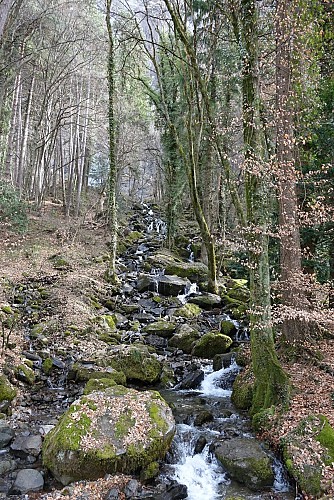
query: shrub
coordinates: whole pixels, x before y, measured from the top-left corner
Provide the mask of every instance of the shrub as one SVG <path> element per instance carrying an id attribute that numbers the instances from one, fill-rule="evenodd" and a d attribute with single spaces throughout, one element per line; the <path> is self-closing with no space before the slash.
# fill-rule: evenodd
<path id="1" fill-rule="evenodd" d="M 20 199 L 19 194 L 15 188 L 8 183 L 0 183 L 0 223 L 8 225 L 13 230 L 18 232 L 22 232 L 26 231 L 28 222 L 27 218 L 26 209 L 25 203 Z"/>

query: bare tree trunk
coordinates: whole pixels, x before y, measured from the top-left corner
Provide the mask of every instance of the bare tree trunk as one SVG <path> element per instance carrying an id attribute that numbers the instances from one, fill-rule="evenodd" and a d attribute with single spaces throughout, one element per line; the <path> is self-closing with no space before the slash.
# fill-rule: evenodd
<path id="1" fill-rule="evenodd" d="M 17 180 L 17 184 L 21 198 L 23 190 L 23 184 L 24 166 L 26 158 L 30 120 L 32 100 L 35 80 L 35 76 L 33 74 L 32 78 L 28 96 L 26 111 L 23 128 L 23 133 L 21 147 L 20 155 L 18 165 Z"/>

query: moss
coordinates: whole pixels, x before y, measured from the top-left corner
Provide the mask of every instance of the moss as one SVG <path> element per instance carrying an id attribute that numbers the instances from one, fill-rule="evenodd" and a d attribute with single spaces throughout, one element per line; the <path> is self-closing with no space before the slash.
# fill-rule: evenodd
<path id="1" fill-rule="evenodd" d="M 224 335 L 229 335 L 233 332 L 235 331 L 235 326 L 233 322 L 232 321 L 224 320 L 222 322 L 221 320 L 220 329 L 221 333 L 226 334 Z"/>
<path id="2" fill-rule="evenodd" d="M 168 425 L 165 421 L 160 415 L 160 407 L 154 402 L 150 404 L 149 410 L 149 414 L 155 426 L 150 432 L 150 437 L 155 437 L 159 436 L 162 431 L 164 433 L 168 431 Z M 159 432 L 156 431 L 156 426 L 159 430 Z"/>
<path id="3" fill-rule="evenodd" d="M 5 305 L 1 306 L 1 311 L 2 311 L 7 314 L 11 315 L 15 313 L 14 312 L 12 308 L 10 308 L 12 307 L 8 305 Z"/>
<path id="4" fill-rule="evenodd" d="M 43 362 L 42 367 L 43 372 L 47 375 L 51 372 L 53 366 L 53 362 L 51 358 L 47 357 Z"/>
<path id="5" fill-rule="evenodd" d="M 0 375 L 0 402 L 3 401 L 11 401 L 16 397 L 17 391 L 10 383 L 7 378 L 3 375 Z"/>
<path id="6" fill-rule="evenodd" d="M 15 373 L 17 379 L 29 384 L 29 385 L 33 385 L 35 381 L 35 374 L 33 370 L 24 364 L 21 364 L 16 368 Z"/>
<path id="7" fill-rule="evenodd" d="M 94 391 L 98 391 L 96 390 L 102 391 L 108 387 L 111 387 L 117 385 L 115 381 L 111 378 L 102 378 L 96 379 L 92 378 L 90 379 L 89 379 L 84 389 L 84 393 L 85 395 L 89 394 Z"/>
<path id="8" fill-rule="evenodd" d="M 271 406 L 273 407 L 267 408 L 253 415 L 252 419 L 252 423 L 254 430 L 258 432 L 262 432 L 270 429 L 272 424 L 271 425 L 273 415 L 275 414 L 275 406 Z"/>
<path id="9" fill-rule="evenodd" d="M 329 465 L 334 462 L 334 430 L 331 426 L 325 416 L 319 416 L 320 419 L 323 425 L 321 431 L 317 434 L 316 438 L 319 443 L 327 450 L 328 456 L 325 460 L 326 465 Z"/>
<path id="10" fill-rule="evenodd" d="M 125 437 L 128 433 L 130 428 L 134 426 L 136 421 L 134 417 L 132 416 L 132 412 L 130 409 L 126 409 L 126 411 L 120 416 L 115 425 L 115 434 L 116 438 L 121 439 Z"/>
<path id="11" fill-rule="evenodd" d="M 159 473 L 159 464 L 157 461 L 153 461 L 145 468 L 141 471 L 140 475 L 140 479 L 143 481 L 147 481 L 152 479 L 156 477 Z"/>
<path id="12" fill-rule="evenodd" d="M 254 381 L 253 376 L 250 370 L 246 370 L 238 374 L 233 384 L 233 387 L 231 399 L 233 403 L 238 409 L 244 410 L 248 410 L 252 407 Z"/>
<path id="13" fill-rule="evenodd" d="M 176 324 L 168 321 L 160 320 L 152 323 L 151 323 L 143 328 L 143 332 L 156 334 L 165 337 L 173 336 L 172 335 L 176 328 Z"/>
<path id="14" fill-rule="evenodd" d="M 176 308 L 175 315 L 190 319 L 196 317 L 200 315 L 202 311 L 200 307 L 198 305 L 191 303 L 186 303 L 185 305 L 177 309 Z"/>
<path id="15" fill-rule="evenodd" d="M 192 355 L 205 358 L 213 358 L 217 354 L 223 354 L 228 350 L 232 343 L 232 339 L 229 337 L 220 333 L 219 331 L 212 331 L 203 335 L 195 344 L 192 350 Z"/>

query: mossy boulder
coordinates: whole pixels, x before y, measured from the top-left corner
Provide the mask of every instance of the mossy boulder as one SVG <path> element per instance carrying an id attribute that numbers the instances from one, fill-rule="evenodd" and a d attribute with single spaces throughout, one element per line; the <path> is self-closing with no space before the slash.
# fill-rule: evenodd
<path id="1" fill-rule="evenodd" d="M 54 268 L 54 269 L 61 270 L 69 270 L 71 269 L 71 265 L 65 256 L 61 254 L 56 254 L 52 256 L 51 255 L 50 259 Z"/>
<path id="2" fill-rule="evenodd" d="M 84 394 L 89 394 L 95 391 L 102 391 L 109 387 L 112 387 L 118 384 L 111 378 L 100 378 L 96 379 L 92 378 L 88 380 L 84 389 Z"/>
<path id="3" fill-rule="evenodd" d="M 72 367 L 70 371 L 70 378 L 75 380 L 78 382 L 86 382 L 92 379 L 106 379 L 106 378 L 114 380 L 118 385 L 126 385 L 126 378 L 124 372 L 120 370 L 119 371 L 109 367 L 103 370 L 98 370 L 96 366 L 88 367 L 82 365 L 76 362 Z"/>
<path id="4" fill-rule="evenodd" d="M 220 324 L 220 329 L 221 333 L 222 333 L 229 336 L 236 332 L 236 327 L 235 323 L 231 320 L 222 320 Z"/>
<path id="5" fill-rule="evenodd" d="M 170 338 L 173 334 L 175 331 L 176 327 L 175 323 L 167 321 L 161 320 L 150 323 L 141 330 L 146 333 L 153 334 L 166 338 Z"/>
<path id="6" fill-rule="evenodd" d="M 246 369 L 238 374 L 233 384 L 233 388 L 232 392 L 231 399 L 233 403 L 238 409 L 242 410 L 246 410 L 250 409 L 252 405 L 254 384 L 254 377 L 250 369 Z"/>
<path id="7" fill-rule="evenodd" d="M 122 345 L 113 347 L 108 356 L 106 356 L 102 362 L 107 364 L 116 370 L 123 371 L 128 381 L 129 380 L 138 381 L 143 383 L 150 384 L 157 382 L 161 376 L 162 365 L 154 354 L 150 353 L 146 346 L 137 344 L 133 344 L 131 345 Z"/>
<path id="8" fill-rule="evenodd" d="M 45 374 L 48 375 L 51 373 L 53 365 L 53 362 L 51 358 L 47 357 L 43 362 L 42 365 L 42 369 Z"/>
<path id="9" fill-rule="evenodd" d="M 17 394 L 17 390 L 13 387 L 5 375 L 0 375 L 0 402 L 5 401 L 11 401 L 15 398 Z"/>
<path id="10" fill-rule="evenodd" d="M 334 430 L 329 423 L 326 417 L 322 415 L 311 415 L 301 421 L 297 428 L 293 429 L 281 440 L 284 462 L 289 472 L 299 484 L 302 491 L 308 495 L 317 498 L 321 496 L 326 492 L 330 485 L 326 483 L 323 477 L 323 473 L 324 467 L 334 462 Z"/>
<path id="11" fill-rule="evenodd" d="M 169 346 L 181 349 L 184 353 L 189 354 L 191 353 L 195 343 L 197 341 L 200 339 L 200 334 L 198 330 L 185 323 L 185 324 L 181 325 L 177 332 L 169 341 Z"/>
<path id="12" fill-rule="evenodd" d="M 158 267 L 164 269 L 166 274 L 171 275 L 175 275 L 182 278 L 188 278 L 192 282 L 201 282 L 207 280 L 208 274 L 208 269 L 206 265 L 200 262 L 185 262 L 180 259 L 167 250 L 165 250 L 148 257 L 147 261 L 154 267 Z"/>
<path id="13" fill-rule="evenodd" d="M 195 344 L 192 350 L 192 355 L 203 358 L 212 358 L 216 355 L 226 353 L 232 343 L 232 339 L 229 337 L 220 333 L 219 331 L 212 331 L 203 335 Z"/>
<path id="14" fill-rule="evenodd" d="M 191 303 L 187 303 L 182 306 L 182 307 L 178 308 L 174 311 L 175 316 L 181 317 L 189 319 L 194 318 L 200 315 L 202 311 L 202 309 L 196 304 Z"/>
<path id="15" fill-rule="evenodd" d="M 15 371 L 15 375 L 17 379 L 29 385 L 33 385 L 35 381 L 35 375 L 34 370 L 23 363 L 20 364 L 20 365 L 16 367 Z"/>
<path id="16" fill-rule="evenodd" d="M 257 490 L 265 488 L 272 487 L 274 482 L 273 463 L 272 459 L 255 439 L 238 437 L 215 443 L 213 450 L 216 457 L 228 471 L 231 477 L 240 483 L 245 485 L 252 490 Z"/>
<path id="17" fill-rule="evenodd" d="M 162 459 L 169 448 L 175 431 L 175 423 L 170 409 L 158 392 L 154 391 L 139 392 L 133 389 L 128 389 L 121 386 L 114 386 L 103 391 L 96 391 L 82 397 L 73 403 L 52 431 L 48 433 L 43 444 L 42 455 L 43 463 L 61 483 L 65 485 L 77 480 L 89 479 L 94 480 L 103 476 L 108 473 L 113 474 L 118 472 L 127 474 L 144 472 L 154 462 Z"/>
<path id="18" fill-rule="evenodd" d="M 221 305 L 222 300 L 220 296 L 216 294 L 203 292 L 202 294 L 193 296 L 189 298 L 188 302 L 196 304 L 202 308 L 206 310 L 210 310 Z"/>

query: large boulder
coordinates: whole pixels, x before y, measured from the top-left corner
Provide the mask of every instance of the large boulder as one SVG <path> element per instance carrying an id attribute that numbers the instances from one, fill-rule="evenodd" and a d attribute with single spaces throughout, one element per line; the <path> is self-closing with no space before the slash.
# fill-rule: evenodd
<path id="1" fill-rule="evenodd" d="M 192 351 L 192 355 L 203 358 L 214 358 L 215 355 L 225 353 L 229 348 L 233 342 L 231 338 L 225 335 L 221 334 L 217 331 L 212 331 L 204 334 L 194 345 Z"/>
<path id="2" fill-rule="evenodd" d="M 198 330 L 185 323 L 180 326 L 177 332 L 169 341 L 169 346 L 177 348 L 182 350 L 185 354 L 190 354 L 193 348 L 195 342 L 200 339 L 200 334 Z"/>
<path id="3" fill-rule="evenodd" d="M 195 295 L 194 297 L 190 297 L 188 301 L 189 302 L 196 304 L 202 308 L 208 310 L 215 308 L 220 306 L 222 301 L 220 295 L 209 293 L 202 293 L 199 295 Z"/>
<path id="4" fill-rule="evenodd" d="M 326 417 L 322 415 L 311 415 L 301 421 L 299 425 L 293 429 L 281 440 L 284 462 L 289 472 L 296 480 L 299 484 L 301 489 L 311 498 L 318 498 L 323 497 L 330 485 L 330 481 L 323 476 L 325 465 L 331 465 L 334 461 L 334 430 L 329 423 Z"/>
<path id="5" fill-rule="evenodd" d="M 174 313 L 175 316 L 180 317 L 186 318 L 188 319 L 195 318 L 201 314 L 202 310 L 198 305 L 191 303 L 186 303 L 181 307 L 176 309 Z"/>
<path id="6" fill-rule="evenodd" d="M 162 367 L 160 362 L 155 355 L 150 353 L 147 347 L 141 344 L 137 344 L 127 345 L 123 344 L 119 346 L 114 346 L 108 355 L 107 354 L 103 360 L 99 360 L 105 365 L 108 365 L 118 371 L 123 371 L 127 380 L 138 381 L 144 383 L 151 384 L 157 382 L 160 378 Z"/>
<path id="7" fill-rule="evenodd" d="M 217 442 L 212 448 L 216 457 L 227 470 L 233 479 L 253 490 L 257 490 L 273 486 L 274 479 L 273 466 L 273 460 L 263 449 L 259 443 L 255 439 L 249 438 L 238 437 Z"/>
<path id="8" fill-rule="evenodd" d="M 206 265 L 200 262 L 185 262 L 175 256 L 171 253 L 166 250 L 165 251 L 157 253 L 154 255 L 148 257 L 147 261 L 154 267 L 158 267 L 164 269 L 166 274 L 171 275 L 175 275 L 184 278 L 188 278 L 192 282 L 202 282 L 207 280 L 208 274 L 208 269 Z"/>
<path id="9" fill-rule="evenodd" d="M 75 480 L 96 479 L 106 474 L 119 472 L 131 474 L 143 471 L 154 462 L 163 458 L 171 443 L 175 430 L 175 423 L 170 409 L 158 392 L 154 391 L 141 392 L 121 386 L 109 387 L 104 391 L 97 391 L 82 397 L 73 403 L 52 431 L 47 434 L 43 446 L 43 463 L 62 484 L 66 485 Z"/>
<path id="10" fill-rule="evenodd" d="M 187 289 L 188 289 L 190 285 L 190 281 L 188 279 L 179 277 L 174 275 L 166 275 L 159 277 L 158 283 L 158 289 L 159 293 L 165 296 L 177 296 L 182 293 Z"/>

